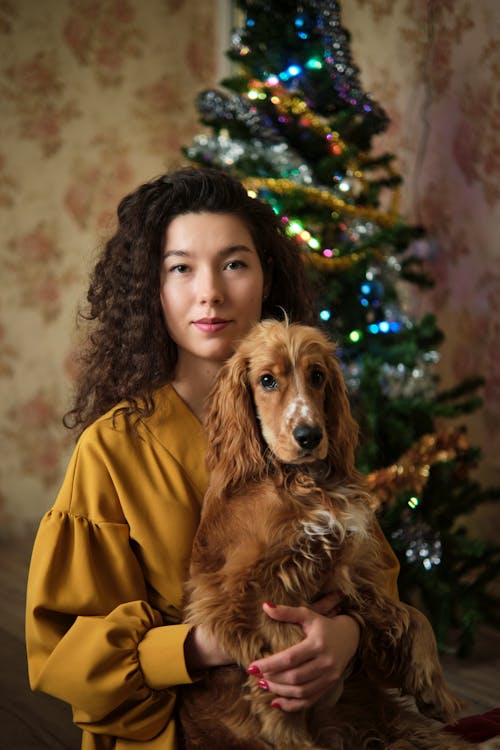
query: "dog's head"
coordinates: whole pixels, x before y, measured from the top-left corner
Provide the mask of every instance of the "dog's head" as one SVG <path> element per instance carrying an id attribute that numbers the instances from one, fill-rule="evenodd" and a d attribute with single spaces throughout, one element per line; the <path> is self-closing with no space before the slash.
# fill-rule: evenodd
<path id="1" fill-rule="evenodd" d="M 270 464 L 300 465 L 324 462 L 332 475 L 342 480 L 354 475 L 354 452 L 357 441 L 357 426 L 351 416 L 345 385 L 335 354 L 335 348 L 317 328 L 267 320 L 256 325 L 240 344 L 236 352 L 224 366 L 212 393 L 207 423 L 209 445 L 208 462 L 212 471 L 221 461 L 226 465 L 228 482 L 237 485 L 244 481 L 262 478 Z"/>

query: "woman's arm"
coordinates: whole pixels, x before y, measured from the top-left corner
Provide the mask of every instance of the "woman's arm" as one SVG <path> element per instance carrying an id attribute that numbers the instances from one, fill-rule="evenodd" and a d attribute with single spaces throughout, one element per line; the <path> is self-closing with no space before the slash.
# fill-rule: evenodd
<path id="1" fill-rule="evenodd" d="M 139 740 L 146 740 L 161 731 L 171 718 L 176 695 L 170 686 L 191 680 L 183 659 L 183 645 L 189 629 L 186 625 L 164 625 L 162 616 L 147 603 L 144 584 L 138 564 L 130 549 L 126 527 L 115 524 L 92 525 L 85 519 L 51 511 L 42 522 L 33 552 L 27 598 L 26 637 L 30 683 L 33 689 L 44 691 L 72 704 L 75 723 L 88 731 Z M 154 633 L 154 658 L 150 658 L 149 636 Z M 146 656 L 141 659 L 141 646 Z"/>
<path id="2" fill-rule="evenodd" d="M 55 507 L 42 520 L 33 551 L 27 591 L 26 636 L 30 682 L 33 689 L 44 691 L 72 704 L 75 723 L 91 732 L 145 741 L 162 730 L 171 719 L 175 700 L 174 686 L 192 681 L 184 660 L 184 643 L 190 628 L 184 624 L 165 625 L 164 616 L 149 604 L 149 592 L 142 565 L 130 536 L 130 528 L 122 513 L 115 482 L 117 473 L 108 459 L 109 449 L 95 441 L 79 446 L 71 462 Z"/>
<path id="3" fill-rule="evenodd" d="M 212 667 L 225 665 L 233 663 L 231 657 L 224 652 L 217 643 L 212 634 L 205 628 L 201 625 L 192 627 L 184 643 L 184 651 L 186 664 L 190 674 L 194 674 L 199 671 Z"/>

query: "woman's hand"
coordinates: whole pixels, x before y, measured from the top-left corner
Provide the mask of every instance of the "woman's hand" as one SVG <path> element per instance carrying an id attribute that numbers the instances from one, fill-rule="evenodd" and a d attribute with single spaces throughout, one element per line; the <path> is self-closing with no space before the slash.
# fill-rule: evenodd
<path id="1" fill-rule="evenodd" d="M 231 664 L 234 660 L 220 648 L 212 634 L 205 626 L 201 625 L 192 628 L 189 632 L 184 644 L 184 651 L 186 666 L 190 673 L 216 666 Z"/>
<path id="2" fill-rule="evenodd" d="M 312 705 L 341 678 L 348 665 L 356 653 L 360 638 L 360 629 L 358 624 L 351 616 L 340 614 L 333 617 L 327 617 L 316 610 L 330 611 L 333 603 L 326 596 L 314 605 L 316 609 L 302 607 L 274 606 L 264 602 L 263 609 L 268 616 L 278 621 L 300 624 L 304 633 L 304 640 L 282 652 L 254 661 L 247 671 L 258 678 L 261 687 L 277 695 L 271 706 L 292 712 Z"/>

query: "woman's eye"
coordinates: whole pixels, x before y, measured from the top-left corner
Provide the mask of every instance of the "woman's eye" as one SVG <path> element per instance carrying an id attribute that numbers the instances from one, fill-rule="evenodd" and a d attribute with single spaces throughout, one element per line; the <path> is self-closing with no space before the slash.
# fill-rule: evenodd
<path id="1" fill-rule="evenodd" d="M 247 266 L 246 265 L 243 261 L 239 260 L 232 260 L 227 263 L 225 267 L 229 270 L 236 270 L 240 268 L 244 268 Z"/>
<path id="2" fill-rule="evenodd" d="M 278 388 L 278 382 L 273 375 L 269 374 L 265 374 L 260 377 L 259 381 L 263 388 L 269 391 L 274 390 Z"/>
<path id="3" fill-rule="evenodd" d="M 321 386 L 324 382 L 325 378 L 324 372 L 319 369 L 313 369 L 311 373 L 310 379 L 313 386 L 317 387 Z"/>
<path id="4" fill-rule="evenodd" d="M 175 273 L 182 274 L 186 273 L 189 269 L 189 268 L 190 267 L 185 264 L 179 264 L 170 268 L 169 271 L 171 273 Z"/>

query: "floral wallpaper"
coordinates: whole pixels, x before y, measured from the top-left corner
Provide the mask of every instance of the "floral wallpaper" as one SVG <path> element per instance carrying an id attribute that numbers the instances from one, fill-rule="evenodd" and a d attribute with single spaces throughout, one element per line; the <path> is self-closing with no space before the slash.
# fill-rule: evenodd
<path id="1" fill-rule="evenodd" d="M 61 425 L 61 416 L 68 409 L 74 367 L 72 355 L 78 333 L 75 324 L 78 307 L 82 304 L 93 257 L 112 227 L 118 200 L 137 184 L 183 162 L 181 150 L 200 129 L 195 104 L 196 93 L 218 82 L 221 54 L 230 41 L 221 31 L 220 15 L 226 13 L 230 0 L 48 0 L 0 0 L 0 135 L 0 213 L 2 224 L 2 293 L 0 299 L 0 431 L 0 533 L 16 533 L 37 522 L 56 495 L 74 440 Z M 476 372 L 485 376 L 484 408 L 467 420 L 472 440 L 484 450 L 478 476 L 486 482 L 500 484 L 500 274 L 497 232 L 500 216 L 500 45 L 500 19 L 496 0 L 342 0 L 343 24 L 351 31 L 353 56 L 365 87 L 392 118 L 388 131 L 376 139 L 376 149 L 393 152 L 404 180 L 401 207 L 407 219 L 425 224 L 430 240 L 422 245 L 438 283 L 432 292 L 411 296 L 407 302 L 417 314 L 433 309 L 446 336 L 440 365 L 444 387 Z M 492 533 L 494 509 L 488 508 L 474 521 L 482 534 Z"/>
<path id="2" fill-rule="evenodd" d="M 2 443 L 0 462 L 0 534 L 19 533 L 37 521 L 56 496 L 73 444 L 73 437 L 60 423 L 69 405 L 74 369 L 72 354 L 77 341 L 76 312 L 82 306 L 93 258 L 112 228 L 118 200 L 136 185 L 184 162 L 180 150 L 200 129 L 195 103 L 197 92 L 218 82 L 221 50 L 227 46 L 229 37 L 219 40 L 223 0 L 61 0 L 0 0 L 0 101 L 0 190 L 2 293 L 0 299 L 0 432 Z"/>
<path id="3" fill-rule="evenodd" d="M 377 148 L 397 155 L 397 166 L 404 179 L 401 210 L 408 219 L 424 225 L 429 239 L 422 247 L 437 284 L 431 292 L 413 294 L 408 303 L 417 314 L 433 310 L 446 337 L 441 353 L 440 373 L 443 387 L 451 387 L 467 376 L 479 374 L 485 378 L 484 407 L 466 420 L 471 442 L 481 447 L 483 454 L 477 477 L 486 484 L 500 485 L 500 249 L 498 235 L 500 215 L 500 18 L 496 0 L 430 0 L 421 3 L 410 0 L 343 0 L 343 22 L 352 33 L 352 50 L 365 87 L 384 107 L 392 120 L 388 131 L 377 139 Z M 470 523 L 480 535 L 498 538 L 499 506 L 484 506 Z"/>

